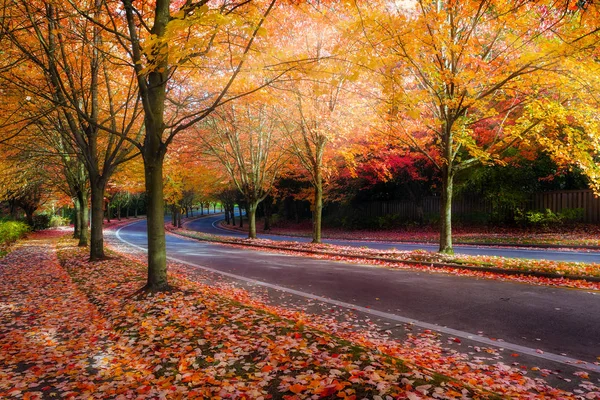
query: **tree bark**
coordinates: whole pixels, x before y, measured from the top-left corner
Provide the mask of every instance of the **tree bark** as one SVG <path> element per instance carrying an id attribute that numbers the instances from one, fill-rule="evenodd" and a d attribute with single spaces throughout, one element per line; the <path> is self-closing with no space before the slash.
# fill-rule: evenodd
<path id="1" fill-rule="evenodd" d="M 235 211 L 234 213 L 235 207 L 235 205 L 231 205 L 230 210 L 230 212 L 232 224 L 235 228 L 236 223 L 235 216 Z"/>
<path id="2" fill-rule="evenodd" d="M 73 238 L 78 239 L 80 239 L 81 225 L 81 218 L 80 201 L 78 197 L 76 197 L 72 199 L 73 202 L 75 215 L 74 228 Z"/>
<path id="3" fill-rule="evenodd" d="M 271 217 L 272 213 L 271 206 L 271 198 L 269 197 L 263 202 L 264 216 L 264 231 L 268 231 L 271 230 Z"/>
<path id="4" fill-rule="evenodd" d="M 320 170 L 318 170 L 315 175 L 314 199 L 313 224 L 313 236 L 312 243 L 321 243 L 322 229 L 322 219 L 323 197 L 323 191 L 322 176 Z"/>
<path id="5" fill-rule="evenodd" d="M 101 182 L 90 182 L 91 190 L 91 223 L 90 246 L 90 261 L 96 261 L 105 259 L 105 256 L 103 244 L 103 231 L 104 209 L 104 193 L 105 185 Z"/>
<path id="6" fill-rule="evenodd" d="M 89 232 L 89 215 L 88 198 L 87 191 L 78 193 L 80 203 L 80 207 L 79 211 L 80 215 L 79 219 L 81 224 L 80 227 L 79 241 L 78 246 L 83 247 L 88 246 Z"/>
<path id="7" fill-rule="evenodd" d="M 452 207 L 453 185 L 453 174 L 450 167 L 444 167 L 442 174 L 442 185 L 441 206 L 440 215 L 441 219 L 440 230 L 440 242 L 439 253 L 454 254 L 452 242 L 452 229 L 451 225 L 452 217 Z"/>
<path id="8" fill-rule="evenodd" d="M 149 147 L 145 150 L 144 159 L 145 183 L 147 202 L 147 224 L 148 246 L 148 279 L 145 289 L 151 291 L 161 291 L 169 289 L 166 264 L 166 243 L 164 225 L 163 179 L 162 174 L 164 152 L 159 149 L 153 153 Z M 153 136 L 154 132 L 148 132 L 147 135 Z"/>
<path id="9" fill-rule="evenodd" d="M 248 238 L 252 239 L 256 239 L 257 235 L 256 234 L 256 212 L 258 201 L 247 201 L 247 213 L 249 229 Z M 240 216 L 240 228 L 242 225 L 242 217 Z M 241 215 L 241 207 L 240 209 L 240 215 Z"/>

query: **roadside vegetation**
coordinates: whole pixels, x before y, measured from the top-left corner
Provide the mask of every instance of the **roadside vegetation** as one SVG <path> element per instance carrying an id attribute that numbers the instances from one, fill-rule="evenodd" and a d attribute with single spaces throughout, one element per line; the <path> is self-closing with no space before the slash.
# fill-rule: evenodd
<path id="1" fill-rule="evenodd" d="M 6 220 L 0 220 L 0 257 L 4 256 L 7 251 L 9 246 L 11 245 L 19 239 L 25 236 L 31 229 L 28 225 L 23 222 L 14 221 Z"/>

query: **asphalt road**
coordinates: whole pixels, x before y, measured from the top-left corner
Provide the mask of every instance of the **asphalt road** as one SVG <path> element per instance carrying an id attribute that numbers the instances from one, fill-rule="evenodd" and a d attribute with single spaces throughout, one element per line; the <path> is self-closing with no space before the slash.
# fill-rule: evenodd
<path id="1" fill-rule="evenodd" d="M 571 363 L 573 358 L 595 363 L 600 355 L 600 295 L 588 291 L 556 288 L 416 271 L 398 270 L 242 249 L 167 235 L 167 253 L 170 258 L 224 274 L 229 278 L 249 281 L 294 294 L 352 308 L 394 321 L 412 321 L 424 328 L 433 328 L 463 338 L 473 337 L 483 343 L 498 344 L 485 338 L 498 338 L 504 340 L 503 347 L 535 356 L 542 354 L 553 361 Z M 145 220 L 120 228 L 117 237 L 131 245 L 146 249 L 147 240 Z M 587 368 L 600 373 L 600 367 L 591 365 Z M 208 223 L 212 218 L 197 221 Z M 483 332 L 484 337 L 478 337 L 477 332 Z"/>
<path id="2" fill-rule="evenodd" d="M 560 251 L 553 249 L 533 249 L 481 246 L 455 245 L 455 254 L 499 256 L 514 258 L 539 259 L 562 261 L 573 261 L 589 263 L 600 263 L 600 252 L 572 251 Z M 400 250 L 415 250 L 420 249 L 432 251 L 437 251 L 439 246 L 430 244 L 420 244 L 393 242 L 360 241 L 352 240 L 336 240 L 324 239 L 323 242 L 337 245 L 357 247 L 365 247 L 384 250 L 394 248 Z M 217 226 L 218 221 L 224 219 L 221 214 L 198 219 L 186 223 L 185 227 L 191 230 L 213 234 L 240 237 L 247 237 L 247 234 L 223 229 Z M 260 234 L 259 237 L 276 241 L 294 241 L 309 242 L 311 238 Z"/>

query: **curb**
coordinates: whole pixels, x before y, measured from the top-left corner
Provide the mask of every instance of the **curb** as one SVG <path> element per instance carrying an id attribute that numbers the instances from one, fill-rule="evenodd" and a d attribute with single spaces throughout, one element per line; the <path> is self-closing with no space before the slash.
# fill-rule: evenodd
<path id="1" fill-rule="evenodd" d="M 588 245 L 568 245 L 546 244 L 495 243 L 477 242 L 459 242 L 453 241 L 453 245 L 460 246 L 498 247 L 516 248 L 551 249 L 589 250 L 600 251 L 600 246 Z M 418 241 L 378 240 L 370 239 L 366 240 L 354 239 L 334 238 L 328 237 L 324 238 L 329 240 L 370 242 L 380 242 L 406 244 L 431 244 L 435 245 L 439 242 L 427 241 Z M 263 232 L 262 233 L 276 236 L 299 237 L 305 238 L 310 236 L 287 234 L 282 234 Z M 220 228 L 231 232 L 240 233 L 248 233 L 244 231 L 219 224 Z"/>
<path id="2" fill-rule="evenodd" d="M 567 275 L 534 271 L 523 271 L 523 270 L 481 267 L 457 264 L 449 263 L 425 262 L 410 260 L 400 260 L 371 256 L 342 255 L 342 254 L 324 251 L 311 250 L 291 249 L 279 246 L 252 244 L 254 243 L 240 243 L 223 240 L 214 240 L 201 238 L 169 230 L 170 233 L 196 240 L 223 244 L 236 245 L 248 247 L 269 249 L 309 254 L 323 255 L 360 260 L 369 260 L 387 262 L 401 264 L 429 266 L 439 269 L 463 269 L 481 272 L 489 272 L 508 275 L 519 275 L 555 279 L 582 280 L 590 282 L 600 282 L 600 277 L 594 276 Z"/>

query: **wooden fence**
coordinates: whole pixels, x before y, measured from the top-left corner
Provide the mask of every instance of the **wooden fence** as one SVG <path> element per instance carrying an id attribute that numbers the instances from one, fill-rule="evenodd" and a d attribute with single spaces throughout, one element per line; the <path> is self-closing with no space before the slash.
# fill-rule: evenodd
<path id="1" fill-rule="evenodd" d="M 600 223 L 600 198 L 595 196 L 591 190 L 571 190 L 569 191 L 560 191 L 540 193 L 534 195 L 529 208 L 535 210 L 542 210 L 549 209 L 554 212 L 559 212 L 565 209 L 572 209 L 583 208 L 583 221 L 591 223 Z"/>
<path id="2" fill-rule="evenodd" d="M 567 209 L 583 208 L 583 222 L 592 223 L 600 223 L 600 198 L 595 196 L 591 190 L 571 190 L 540 193 L 533 195 L 531 199 L 522 206 L 525 210 L 535 210 L 542 211 L 549 209 L 555 213 Z M 361 205 L 361 211 L 367 217 L 375 217 L 389 215 L 397 215 L 403 219 L 416 220 L 426 216 L 439 215 L 440 207 L 440 197 L 423 197 L 421 204 L 408 201 L 376 201 Z M 452 209 L 454 217 L 460 218 L 496 212 L 491 201 L 472 196 L 467 196 L 453 199 Z M 511 213 L 515 210 L 504 210 Z"/>

